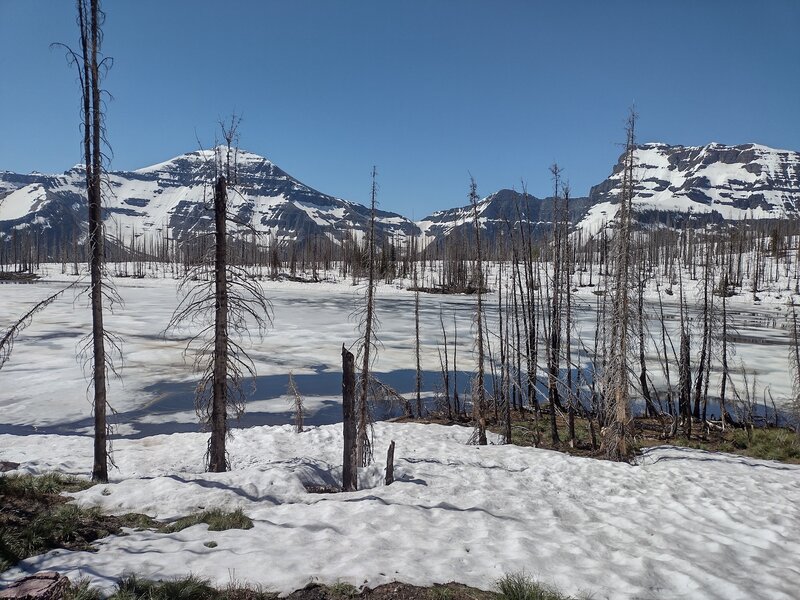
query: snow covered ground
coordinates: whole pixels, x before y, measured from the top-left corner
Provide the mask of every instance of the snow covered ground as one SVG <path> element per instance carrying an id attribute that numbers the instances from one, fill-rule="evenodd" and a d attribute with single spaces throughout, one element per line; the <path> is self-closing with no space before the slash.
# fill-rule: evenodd
<path id="1" fill-rule="evenodd" d="M 329 424 L 340 420 L 341 344 L 351 347 L 358 341 L 357 323 L 351 315 L 364 289 L 345 279 L 334 282 L 310 284 L 284 281 L 263 283 L 274 309 L 273 324 L 263 339 L 253 338 L 250 350 L 259 374 L 241 426 L 290 423 L 292 418 L 286 395 L 289 372 L 293 372 L 308 409 L 309 424 Z M 168 278 L 114 279 L 124 303 L 106 318 L 107 327 L 123 340 L 121 379 L 111 379 L 109 397 L 117 413 L 118 435 L 140 436 L 160 433 L 197 431 L 192 397 L 197 376 L 192 370 L 192 356 L 183 357 L 185 331 L 163 334 L 178 300 L 175 280 Z M 0 371 L 0 433 L 85 433 L 91 429 L 90 404 L 81 359 L 75 360 L 82 337 L 90 331 L 90 315 L 85 297 L 70 291 L 45 310 L 20 337 L 11 359 Z M 757 303 L 746 293 L 729 299 L 730 335 L 738 342 L 730 346 L 729 363 L 739 390 L 743 390 L 742 366 L 746 369 L 751 383 L 755 374 L 758 400 L 782 406 L 790 395 L 786 292 L 761 293 Z M 458 331 L 459 389 L 466 395 L 474 362 L 472 327 L 475 297 L 421 294 L 421 319 L 423 388 L 429 399 L 441 388 L 438 348 L 442 341 L 440 312 L 444 319 L 450 346 L 454 340 L 454 321 Z M 374 367 L 380 378 L 402 393 L 411 393 L 414 385 L 414 339 L 413 294 L 395 285 L 382 284 L 378 291 L 379 336 L 382 343 Z M 41 274 L 48 280 L 32 284 L 0 284 L 0 323 L 10 323 L 37 301 L 60 288 L 71 276 L 61 274 L 60 265 L 49 265 Z M 578 287 L 574 302 L 573 361 L 587 366 L 587 354 L 581 347 L 593 348 L 597 297 L 592 293 L 597 287 Z M 655 291 L 648 292 L 649 331 L 648 368 L 654 384 L 663 392 L 667 385 L 654 349 L 661 343 Z M 678 347 L 677 295 L 663 295 L 667 329 Z M 497 345 L 496 295 L 488 295 L 490 343 Z M 718 352 L 716 348 L 709 391 L 712 396 L 719 390 Z M 693 326 L 695 354 L 699 353 L 699 324 Z M 699 281 L 687 282 L 693 296 Z"/>
<path id="2" fill-rule="evenodd" d="M 141 532 L 100 541 L 98 554 L 58 551 L 24 561 L 20 568 L 0 575 L 0 585 L 27 570 L 53 569 L 108 587 L 126 570 L 154 578 L 197 573 L 223 585 L 234 578 L 286 593 L 313 580 L 375 585 L 394 580 L 423 584 L 453 580 L 487 589 L 503 574 L 522 571 L 571 593 L 588 592 L 595 598 L 796 598 L 799 587 L 800 467 L 668 447 L 649 450 L 637 465 L 614 464 L 528 448 L 467 446 L 468 428 L 382 423 L 375 425 L 377 463 L 360 473 L 361 492 L 342 494 L 308 494 L 305 485 L 338 484 L 341 476 L 340 349 L 357 340 L 357 325 L 350 316 L 362 290 L 347 280 L 331 283 L 263 282 L 274 308 L 274 324 L 263 340 L 255 339 L 251 349 L 259 376 L 242 428 L 236 430 L 229 448 L 233 471 L 225 474 L 202 474 L 206 435 L 198 432 L 191 399 L 196 376 L 184 358 L 182 337 L 162 334 L 177 301 L 175 280 L 118 278 L 115 282 L 125 303 L 106 319 L 109 327 L 124 340 L 122 379 L 111 382 L 110 398 L 118 413 L 111 483 L 76 494 L 76 502 L 117 513 L 137 511 L 167 520 L 211 507 L 241 508 L 255 521 L 254 529 L 208 532 L 204 524 L 173 534 Z M 19 339 L 12 358 L 0 372 L 0 459 L 20 462 L 24 471 L 58 470 L 87 476 L 91 469 L 90 402 L 76 347 L 90 326 L 86 299 L 69 292 L 40 314 Z M 759 386 L 769 385 L 778 404 L 789 392 L 785 296 L 777 291 L 754 303 L 747 295 L 731 298 L 729 305 L 738 342 L 732 362 L 758 374 Z M 382 346 L 375 367 L 380 377 L 407 394 L 413 387 L 413 293 L 383 283 L 378 291 Z M 452 345 L 453 319 L 457 325 L 462 392 L 473 364 L 471 328 L 474 297 L 422 295 L 424 389 L 430 397 L 439 385 L 437 345 L 441 342 L 439 316 L 442 311 Z M 28 285 L 0 285 L 0 323 L 8 323 L 70 278 L 53 265 L 43 274 L 50 280 Z M 315 427 L 294 435 L 286 395 L 288 372 L 293 371 Z M 576 333 L 591 347 L 595 320 L 593 288 L 579 288 L 576 299 Z M 397 442 L 395 485 L 384 487 L 382 457 L 391 438 Z M 677 297 L 665 297 L 668 330 L 676 331 Z M 488 327 L 496 331 L 494 313 Z"/>
<path id="3" fill-rule="evenodd" d="M 312 581 L 376 585 L 397 580 L 423 585 L 454 580 L 488 590 L 504 574 L 522 571 L 573 594 L 590 593 L 592 598 L 791 600 L 800 586 L 800 540 L 800 467 L 671 447 L 649 450 L 636 465 L 620 464 L 513 446 L 468 447 L 469 428 L 379 422 L 374 430 L 378 462 L 361 472 L 358 493 L 309 494 L 303 485 L 340 481 L 341 428 L 330 424 L 295 435 L 289 426 L 251 428 L 237 431 L 229 448 L 233 471 L 222 474 L 200 473 L 206 436 L 186 433 L 116 441 L 112 482 L 73 495 L 78 503 L 117 513 L 140 511 L 166 520 L 211 507 L 240 508 L 255 521 L 253 529 L 210 532 L 201 524 L 172 535 L 145 531 L 100 540 L 98 553 L 55 551 L 28 560 L 0 577 L 0 583 L 32 570 L 52 569 L 108 588 L 125 571 L 156 578 L 175 577 L 193 572 L 224 586 L 232 579 L 287 593 Z M 21 462 L 25 471 L 57 470 L 86 475 L 92 448 L 86 436 L 1 436 L 0 458 Z M 396 441 L 396 483 L 382 485 L 383 454 L 391 439 Z"/>

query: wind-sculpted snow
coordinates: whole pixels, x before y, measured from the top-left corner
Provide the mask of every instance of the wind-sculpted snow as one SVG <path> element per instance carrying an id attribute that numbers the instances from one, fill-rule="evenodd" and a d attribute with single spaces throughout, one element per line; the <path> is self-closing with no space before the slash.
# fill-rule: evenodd
<path id="1" fill-rule="evenodd" d="M 56 551 L 26 561 L 1 577 L 6 580 L 34 570 L 53 570 L 109 588 L 125 571 L 152 578 L 178 577 L 193 572 L 224 586 L 231 578 L 286 593 L 313 581 L 376 585 L 395 580 L 423 585 L 454 580 L 486 589 L 505 573 L 524 571 L 571 594 L 588 593 L 593 599 L 674 598 L 737 600 L 796 598 L 800 572 L 796 559 L 800 552 L 800 467 L 671 447 L 650 449 L 635 466 L 575 457 L 549 451 L 511 446 L 468 447 L 469 429 L 453 426 L 377 423 L 374 443 L 380 454 L 395 439 L 395 484 L 382 485 L 383 460 L 359 472 L 360 492 L 308 494 L 305 487 L 340 483 L 341 426 L 325 426 L 295 435 L 290 426 L 237 430 L 230 445 L 232 472 L 220 474 L 201 473 L 206 435 L 177 434 L 116 442 L 111 482 L 72 495 L 80 506 L 97 506 L 114 513 L 140 511 L 165 520 L 209 508 L 241 509 L 255 521 L 253 529 L 211 532 L 202 524 L 171 535 L 141 530 L 99 541 L 97 553 Z M 0 436 L 0 459 L 19 461 L 23 472 L 39 472 L 55 469 L 88 476 L 91 459 L 91 439 L 73 436 L 4 436 Z"/>

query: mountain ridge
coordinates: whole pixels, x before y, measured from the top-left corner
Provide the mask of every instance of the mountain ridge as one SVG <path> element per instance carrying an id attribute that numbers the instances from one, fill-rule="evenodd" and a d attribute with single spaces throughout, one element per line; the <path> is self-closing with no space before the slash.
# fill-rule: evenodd
<path id="1" fill-rule="evenodd" d="M 751 143 L 732 146 L 713 142 L 699 147 L 650 142 L 635 147 L 636 167 L 633 206 L 639 223 L 676 226 L 688 221 L 700 225 L 745 219 L 778 219 L 800 215 L 800 153 Z M 339 244 L 352 237 L 362 239 L 368 228 L 370 209 L 364 205 L 320 192 L 298 180 L 261 155 L 238 149 L 234 153 L 233 189 L 228 205 L 242 233 L 253 229 L 281 242 L 304 241 L 321 235 Z M 209 229 L 213 220 L 206 206 L 215 169 L 225 148 L 198 150 L 131 171 L 108 171 L 104 217 L 109 234 L 119 239 L 158 233 L 182 240 Z M 80 164 L 60 174 L 0 172 L 0 237 L 28 228 L 59 239 L 75 235 L 74 229 L 86 221 L 83 172 Z M 500 189 L 478 202 L 479 224 L 489 238 L 507 234 L 509 225 L 521 218 L 534 236 L 548 232 L 553 219 L 553 198 L 541 198 L 509 189 Z M 473 212 L 471 205 L 437 211 L 415 222 L 398 213 L 377 210 L 377 235 L 399 241 L 420 236 L 426 244 L 438 244 L 451 235 L 472 230 Z M 575 228 L 594 233 L 612 221 L 618 207 L 623 164 L 621 155 L 608 177 L 584 195 L 570 200 L 570 221 Z"/>

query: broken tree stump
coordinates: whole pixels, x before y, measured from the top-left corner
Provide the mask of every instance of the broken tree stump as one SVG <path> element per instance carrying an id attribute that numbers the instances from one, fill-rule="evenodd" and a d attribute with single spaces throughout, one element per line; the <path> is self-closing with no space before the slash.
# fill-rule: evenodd
<path id="1" fill-rule="evenodd" d="M 385 478 L 385 485 L 390 485 L 394 480 L 393 464 L 394 460 L 395 443 L 393 439 L 388 447 L 387 456 Z"/>
<path id="2" fill-rule="evenodd" d="M 343 458 L 342 491 L 356 491 L 358 487 L 356 431 L 355 396 L 356 379 L 354 362 L 355 358 L 353 354 L 347 350 L 343 343 L 342 348 L 342 358 L 343 378 L 342 387 L 343 409 Z"/>

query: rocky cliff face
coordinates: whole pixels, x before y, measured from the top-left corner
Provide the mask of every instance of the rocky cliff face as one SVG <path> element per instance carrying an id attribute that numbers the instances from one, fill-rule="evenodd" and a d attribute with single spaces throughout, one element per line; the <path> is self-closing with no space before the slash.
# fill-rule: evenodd
<path id="1" fill-rule="evenodd" d="M 636 147 L 634 212 L 639 223 L 681 226 L 687 221 L 694 226 L 743 219 L 778 219 L 800 215 L 800 153 L 751 144 L 736 146 L 713 144 L 700 147 L 672 146 L 654 143 Z M 157 234 L 181 239 L 211 228 L 210 192 L 220 149 L 187 153 L 165 162 L 131 172 L 109 172 L 104 214 L 109 237 L 124 240 L 143 234 Z M 300 182 L 263 157 L 240 150 L 235 157 L 237 167 L 228 206 L 236 221 L 247 225 L 231 225 L 232 230 L 249 231 L 249 227 L 278 240 L 305 240 L 317 235 L 340 241 L 352 234 L 360 238 L 367 231 L 370 211 L 365 206 L 323 194 Z M 8 236 L 15 230 L 31 230 L 49 237 L 54 244 L 80 230 L 87 220 L 82 166 L 58 175 L 0 173 L 0 236 Z M 508 233 L 508 224 L 523 219 L 534 238 L 550 231 L 553 218 L 553 198 L 541 199 L 505 188 L 481 200 L 478 206 L 479 223 L 488 243 Z M 398 214 L 378 210 L 377 234 L 398 240 L 422 234 L 427 244 L 436 244 L 452 235 L 473 235 L 473 213 L 470 205 L 434 213 L 416 224 Z M 570 200 L 570 221 L 590 234 L 612 221 L 618 208 L 622 166 L 620 159 L 607 180 L 592 188 L 589 196 Z"/>
<path id="2" fill-rule="evenodd" d="M 654 143 L 638 146 L 635 153 L 635 183 L 633 204 L 637 219 L 641 222 L 658 222 L 678 225 L 687 219 L 698 225 L 708 223 L 746 219 L 778 219 L 797 215 L 800 208 L 800 153 L 775 149 L 753 144 L 730 146 L 714 144 L 698 147 L 675 146 Z M 581 221 L 582 226 L 589 229 L 600 227 L 603 221 L 610 221 L 617 211 L 623 167 L 621 157 L 609 178 L 590 190 L 591 209 Z"/>
<path id="3" fill-rule="evenodd" d="M 527 232 L 535 238 L 550 231 L 554 215 L 554 204 L 552 198 L 541 199 L 533 196 L 508 189 L 503 189 L 481 200 L 477 205 L 478 221 L 485 239 L 490 242 L 501 236 L 508 236 L 509 224 L 513 224 L 520 220 L 528 224 Z M 471 205 L 437 212 L 417 223 L 429 243 L 436 243 L 451 235 L 474 236 L 474 214 Z M 569 216 L 572 223 L 578 222 L 584 217 L 589 207 L 589 199 L 585 197 L 569 199 Z"/>

